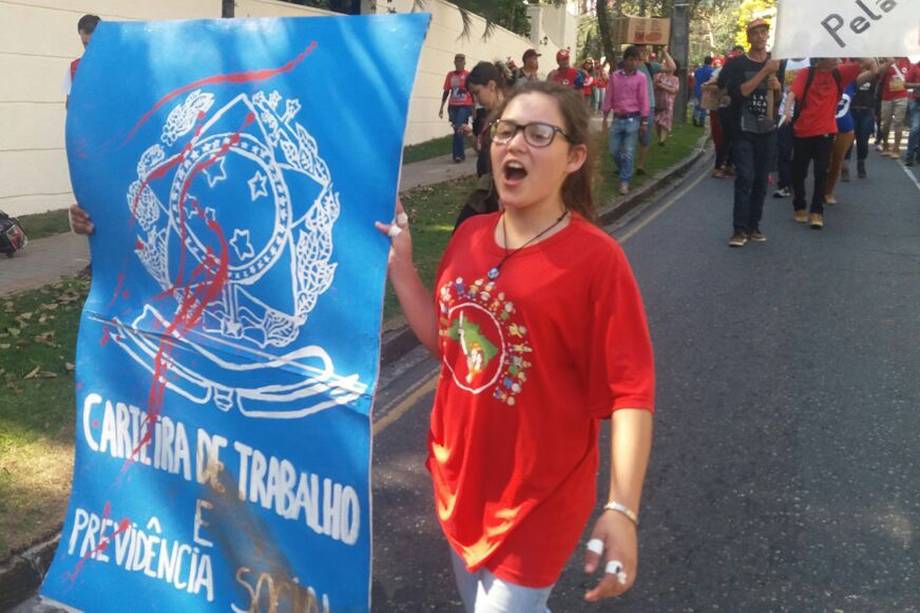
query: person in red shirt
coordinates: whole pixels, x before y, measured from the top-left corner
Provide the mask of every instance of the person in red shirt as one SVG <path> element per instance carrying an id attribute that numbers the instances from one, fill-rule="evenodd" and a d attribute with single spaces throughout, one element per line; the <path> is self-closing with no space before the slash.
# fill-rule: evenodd
<path id="1" fill-rule="evenodd" d="M 858 63 L 846 63 L 838 66 L 837 58 L 817 58 L 810 68 L 798 72 L 791 88 L 791 94 L 785 105 L 787 119 L 792 121 L 794 138 L 792 167 L 794 219 L 800 223 L 808 223 L 812 229 L 822 229 L 828 168 L 835 137 L 838 131 L 836 117 L 839 100 L 847 86 L 858 78 L 864 69 Z M 814 162 L 814 189 L 810 210 L 806 214 L 806 194 L 805 181 L 809 165 Z M 867 65 L 865 78 L 871 78 L 876 68 Z"/>
<path id="2" fill-rule="evenodd" d="M 906 114 L 908 102 L 908 93 L 906 85 L 907 75 L 911 65 L 907 58 L 888 58 L 880 64 L 881 118 L 881 131 L 884 143 L 882 156 L 897 160 L 900 156 L 900 146 L 903 134 L 903 120 Z M 893 145 L 889 148 L 889 133 L 894 130 L 894 138 Z"/>
<path id="3" fill-rule="evenodd" d="M 84 48 L 87 47 L 98 24 L 101 20 L 97 15 L 87 14 L 81 17 L 78 22 L 77 27 L 79 37 Z M 71 62 L 65 75 L 64 85 L 65 105 L 65 110 L 69 105 L 69 98 L 73 81 L 76 75 L 79 63 L 82 58 L 76 58 Z"/>
<path id="4" fill-rule="evenodd" d="M 578 89 L 580 85 L 579 71 L 570 66 L 570 53 L 568 49 L 561 49 L 556 53 L 557 68 L 552 70 L 547 77 L 547 80 L 557 83 L 564 86 Z"/>
<path id="5" fill-rule="evenodd" d="M 912 167 L 916 161 L 920 162 L 920 60 L 914 65 L 913 65 L 908 73 L 905 84 L 908 89 L 912 90 L 912 94 L 909 98 L 908 111 L 908 120 L 909 132 L 908 145 L 905 164 Z"/>
<path id="6" fill-rule="evenodd" d="M 637 563 L 637 515 L 651 441 L 654 383 L 652 348 L 641 298 L 627 259 L 616 241 L 592 222 L 594 211 L 591 189 L 589 113 L 578 92 L 551 82 L 531 82 L 512 90 L 497 111 L 492 136 L 491 163 L 503 211 L 469 218 L 453 235 L 438 269 L 434 297 L 425 289 L 414 266 L 408 220 L 398 203 L 395 223 L 376 226 L 392 238 L 388 273 L 409 323 L 420 340 L 442 363 L 430 424 L 427 466 L 432 476 L 437 517 L 450 546 L 457 583 L 466 611 L 543 612 L 550 593 L 597 503 L 598 434 L 602 419 L 611 420 L 611 479 L 605 507 L 594 525 L 584 558 L 586 573 L 602 569 L 603 579 L 584 595 L 589 602 L 620 595 L 635 583 Z"/>
<path id="7" fill-rule="evenodd" d="M 581 73 L 582 91 L 585 102 L 589 109 L 593 107 L 593 100 L 595 84 L 595 64 L 593 58 L 589 57 L 583 61 Z"/>
<path id="8" fill-rule="evenodd" d="M 465 54 L 459 53 L 454 57 L 455 70 L 448 72 L 445 78 L 441 103 L 438 116 L 443 119 L 444 105 L 448 101 L 448 117 L 454 131 L 452 143 L 452 153 L 454 162 L 458 163 L 465 160 L 465 145 L 464 140 L 465 128 L 472 114 L 473 104 L 472 96 L 466 88 L 466 79 L 469 73 L 465 69 Z"/>
<path id="9" fill-rule="evenodd" d="M 597 113 L 600 113 L 604 102 L 605 92 L 609 82 L 609 75 L 604 64 L 600 63 L 596 69 L 596 73 L 594 87 L 593 110 Z"/>

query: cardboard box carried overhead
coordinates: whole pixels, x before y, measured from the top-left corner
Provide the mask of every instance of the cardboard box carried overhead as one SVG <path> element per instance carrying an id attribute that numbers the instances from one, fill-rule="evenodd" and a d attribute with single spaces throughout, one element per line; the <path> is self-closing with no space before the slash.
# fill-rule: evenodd
<path id="1" fill-rule="evenodd" d="M 628 16 L 615 19 L 615 41 L 620 44 L 635 44 L 668 45 L 670 34 L 670 18 L 648 18 Z"/>

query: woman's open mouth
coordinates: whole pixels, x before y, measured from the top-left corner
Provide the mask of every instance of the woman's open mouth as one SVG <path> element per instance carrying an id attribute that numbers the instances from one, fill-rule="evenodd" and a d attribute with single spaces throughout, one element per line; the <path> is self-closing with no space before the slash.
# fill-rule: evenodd
<path id="1" fill-rule="evenodd" d="M 521 182 L 529 174 L 521 163 L 513 160 L 504 164 L 502 168 L 503 177 L 506 183 L 515 184 Z"/>

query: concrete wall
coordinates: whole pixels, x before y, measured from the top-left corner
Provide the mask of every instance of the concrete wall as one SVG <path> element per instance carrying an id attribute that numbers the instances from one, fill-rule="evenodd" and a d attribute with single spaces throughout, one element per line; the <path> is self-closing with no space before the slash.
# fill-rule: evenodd
<path id="1" fill-rule="evenodd" d="M 0 209 L 15 216 L 63 208 L 73 203 L 64 144 L 65 115 L 63 85 L 69 63 L 83 52 L 75 26 L 81 15 L 94 12 L 106 20 L 145 20 L 215 18 L 221 15 L 221 0 L 0 0 L 0 121 Z M 477 62 L 513 57 L 519 65 L 523 51 L 532 46 L 542 52 L 540 71 L 545 75 L 554 65 L 554 56 L 559 47 L 574 47 L 577 22 L 570 8 L 539 7 L 539 35 L 533 42 L 497 26 L 488 40 L 482 38 L 486 21 L 474 15 L 471 36 L 461 39 L 462 21 L 456 7 L 443 0 L 427 0 L 425 8 L 434 18 L 421 56 L 416 84 L 410 105 L 406 144 L 412 144 L 449 134 L 449 124 L 437 116 L 445 73 L 453 68 L 454 53 L 465 52 L 469 69 Z M 274 0 L 236 0 L 236 17 L 319 15 L 330 13 Z M 364 12 L 412 11 L 412 0 L 365 1 Z"/>
<path id="2" fill-rule="evenodd" d="M 540 59 L 540 71 L 544 76 L 555 64 L 553 59 L 558 48 L 552 44 L 540 45 L 500 27 L 496 26 L 488 39 L 482 39 L 486 23 L 484 18 L 473 15 L 470 36 L 462 39 L 463 23 L 456 6 L 443 0 L 426 0 L 424 10 L 432 14 L 432 21 L 421 56 L 409 112 L 409 123 L 406 135 L 406 144 L 413 144 L 449 134 L 446 111 L 443 119 L 437 118 L 446 73 L 454 68 L 453 61 L 455 53 L 465 53 L 467 60 L 467 70 L 471 69 L 478 62 L 512 58 L 521 66 L 523 52 L 530 47 L 536 47 L 544 55 Z M 413 0 L 394 0 L 390 3 L 379 0 L 365 3 L 365 11 L 370 12 L 387 13 L 391 8 L 400 13 L 412 11 Z"/>

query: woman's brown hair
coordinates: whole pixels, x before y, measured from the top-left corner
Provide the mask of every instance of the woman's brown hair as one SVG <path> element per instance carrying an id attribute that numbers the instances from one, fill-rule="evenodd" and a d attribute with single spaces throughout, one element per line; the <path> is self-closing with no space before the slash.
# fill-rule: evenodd
<path id="1" fill-rule="evenodd" d="M 584 145 L 587 149 L 587 157 L 581 168 L 567 176 L 563 183 L 561 190 L 562 199 L 566 208 L 576 212 L 588 220 L 594 222 L 596 215 L 593 195 L 594 155 L 591 141 L 589 112 L 581 94 L 570 87 L 566 87 L 553 82 L 539 81 L 528 81 L 513 89 L 496 110 L 494 116 L 500 118 L 510 101 L 521 94 L 538 93 L 546 95 L 555 100 L 564 122 L 564 129 L 570 143 L 574 145 Z"/>

